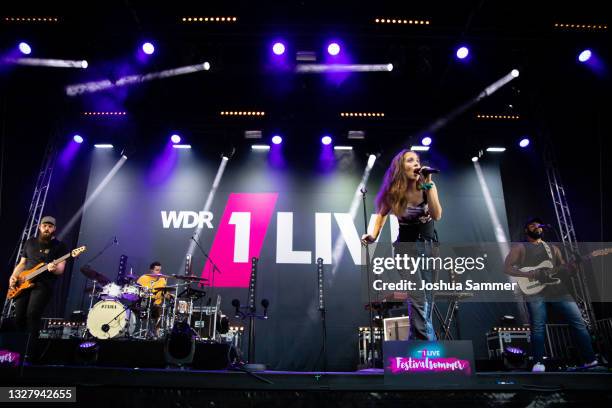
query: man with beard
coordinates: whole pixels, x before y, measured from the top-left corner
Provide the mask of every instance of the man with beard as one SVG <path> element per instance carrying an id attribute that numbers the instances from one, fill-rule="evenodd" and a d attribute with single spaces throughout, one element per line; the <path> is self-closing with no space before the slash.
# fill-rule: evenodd
<path id="1" fill-rule="evenodd" d="M 31 334 L 35 339 L 38 335 L 42 314 L 52 296 L 55 281 L 64 271 L 66 261 L 54 265 L 53 261 L 65 255 L 68 251 L 65 245 L 53 236 L 56 229 L 56 221 L 54 217 L 44 216 L 40 223 L 38 236 L 28 239 L 23 248 L 20 261 L 15 268 L 9 280 L 9 287 L 18 286 L 18 277 L 21 272 L 31 269 L 40 263 L 47 263 L 49 269 L 32 280 L 34 287 L 26 290 L 15 299 L 16 325 L 18 330 Z"/>
<path id="2" fill-rule="evenodd" d="M 598 363 L 591 343 L 591 339 L 582 315 L 574 299 L 570 294 L 564 284 L 546 286 L 540 293 L 524 296 L 530 316 L 532 349 L 534 365 L 532 369 L 533 372 L 542 372 L 546 369 L 544 364 L 545 344 L 545 328 L 547 320 L 547 307 L 556 310 L 568 322 L 582 358 L 587 363 L 582 367 L 587 368 L 596 367 Z M 575 273 L 575 265 L 565 263 L 559 248 L 542 240 L 543 232 L 543 224 L 540 218 L 535 217 L 528 220 L 524 225 L 524 232 L 526 236 L 526 241 L 513 247 L 505 260 L 505 273 L 511 276 L 526 277 L 542 282 L 547 280 L 546 269 L 537 269 L 525 272 L 519 270 L 524 267 L 536 267 L 546 260 L 551 261 L 555 268 L 562 273 Z"/>

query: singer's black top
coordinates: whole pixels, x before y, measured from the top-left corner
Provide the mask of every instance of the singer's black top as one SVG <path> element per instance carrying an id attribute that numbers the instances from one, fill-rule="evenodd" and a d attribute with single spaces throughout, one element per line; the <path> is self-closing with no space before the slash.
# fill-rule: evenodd
<path id="1" fill-rule="evenodd" d="M 425 193 L 423 193 L 423 201 L 416 206 L 407 206 L 404 213 L 398 216 L 399 227 L 399 233 L 397 241 L 402 242 L 431 241 L 437 241 L 437 236 L 434 227 L 434 222 L 429 212 L 427 201 L 427 197 Z"/>

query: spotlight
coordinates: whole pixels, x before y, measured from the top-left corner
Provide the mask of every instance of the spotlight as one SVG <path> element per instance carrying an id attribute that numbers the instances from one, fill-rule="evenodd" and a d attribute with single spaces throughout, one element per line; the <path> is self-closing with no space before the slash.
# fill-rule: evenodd
<path id="1" fill-rule="evenodd" d="M 178 321 L 173 327 L 169 337 L 164 346 L 164 352 L 166 363 L 172 365 L 181 366 L 192 363 L 195 352 L 195 334 L 187 322 L 183 321 Z"/>
<path id="2" fill-rule="evenodd" d="M 88 62 L 86 60 L 82 60 L 81 63 L 82 68 L 84 69 L 88 68 Z"/>
<path id="3" fill-rule="evenodd" d="M 190 149 L 193 147 L 189 144 L 173 144 L 172 147 L 176 149 Z"/>
<path id="4" fill-rule="evenodd" d="M 95 341 L 87 341 L 79 344 L 78 348 L 76 352 L 76 359 L 79 364 L 84 365 L 89 365 L 97 363 L 99 347 Z"/>
<path id="5" fill-rule="evenodd" d="M 413 145 L 410 149 L 412 151 L 429 151 L 430 147 L 428 146 Z"/>
<path id="6" fill-rule="evenodd" d="M 371 169 L 374 165 L 377 158 L 377 155 L 373 154 L 370 154 L 368 158 L 367 167 Z"/>
<path id="7" fill-rule="evenodd" d="M 519 76 L 519 74 L 520 74 L 518 69 L 513 69 L 511 72 L 511 76 L 515 78 Z"/>
<path id="8" fill-rule="evenodd" d="M 428 136 L 424 137 L 423 136 L 421 143 L 424 146 L 430 146 L 432 142 L 432 138 Z"/>
<path id="9" fill-rule="evenodd" d="M 150 42 L 146 42 L 142 44 L 142 49 L 145 54 L 150 55 L 154 53 L 155 49 L 154 45 Z"/>
<path id="10" fill-rule="evenodd" d="M 463 46 L 461 46 L 461 47 L 457 49 L 456 54 L 457 58 L 460 59 L 465 59 L 469 54 L 469 50 L 467 47 Z"/>
<path id="11" fill-rule="evenodd" d="M 285 45 L 281 42 L 275 42 L 272 48 L 274 54 L 279 56 L 284 54 L 286 49 Z"/>
<path id="12" fill-rule="evenodd" d="M 321 142 L 324 145 L 330 145 L 332 143 L 332 139 L 331 137 L 326 135 L 322 137 Z"/>
<path id="13" fill-rule="evenodd" d="M 181 142 L 181 138 L 180 135 L 176 134 L 173 134 L 171 137 L 171 141 L 173 144 L 177 144 Z"/>
<path id="14" fill-rule="evenodd" d="M 270 146 L 268 145 L 267 145 L 256 144 L 251 146 L 252 150 L 265 151 L 266 151 L 270 150 Z"/>
<path id="15" fill-rule="evenodd" d="M 327 50 L 329 54 L 329 55 L 334 56 L 338 55 L 340 52 L 340 46 L 338 43 L 334 42 L 328 45 Z"/>
<path id="16" fill-rule="evenodd" d="M 211 67 L 211 64 L 208 62 L 204 62 L 203 65 L 204 70 L 208 71 Z"/>
<path id="17" fill-rule="evenodd" d="M 505 152 L 506 148 L 504 147 L 489 147 L 485 150 L 488 152 Z"/>
<path id="18" fill-rule="evenodd" d="M 112 149 L 113 147 L 113 145 L 111 144 L 94 144 L 95 149 L 96 148 L 103 149 Z"/>
<path id="19" fill-rule="evenodd" d="M 581 62 L 586 62 L 591 58 L 592 54 L 591 50 L 587 49 L 585 49 L 579 54 L 578 59 Z"/>
<path id="20" fill-rule="evenodd" d="M 276 135 L 272 137 L 272 143 L 276 145 L 278 145 L 282 143 L 282 137 L 278 135 Z"/>
<path id="21" fill-rule="evenodd" d="M 502 354 L 504 367 L 508 370 L 522 370 L 526 369 L 527 361 L 527 357 L 526 352 L 521 349 L 517 347 L 510 346 L 506 346 Z"/>
<path id="22" fill-rule="evenodd" d="M 477 156 L 475 156 L 471 158 L 471 161 L 474 162 L 478 162 L 478 160 L 479 160 Z"/>
<path id="23" fill-rule="evenodd" d="M 334 146 L 334 150 L 342 151 L 341 150 L 349 151 L 353 150 L 353 147 L 351 146 L 346 146 L 336 145 L 338 146 Z"/>
<path id="24" fill-rule="evenodd" d="M 77 134 L 73 136 L 73 141 L 79 144 L 80 144 L 84 141 L 83 137 Z"/>
<path id="25" fill-rule="evenodd" d="M 21 42 L 18 47 L 20 52 L 23 54 L 27 55 L 31 54 L 32 50 L 29 44 L 25 42 Z"/>
<path id="26" fill-rule="evenodd" d="M 525 147 L 529 146 L 530 142 L 531 141 L 527 138 L 522 138 L 524 139 L 520 140 L 519 145 L 521 148 L 525 148 Z"/>

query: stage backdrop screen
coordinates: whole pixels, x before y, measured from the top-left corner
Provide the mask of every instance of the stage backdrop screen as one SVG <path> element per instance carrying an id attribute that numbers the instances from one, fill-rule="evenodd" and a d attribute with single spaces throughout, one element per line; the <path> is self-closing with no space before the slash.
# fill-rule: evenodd
<path id="1" fill-rule="evenodd" d="M 79 244 L 86 244 L 90 251 L 75 262 L 65 314 L 69 315 L 74 310 L 87 310 L 90 300 L 84 292 L 88 285 L 79 268 L 89 262 L 92 268 L 114 280 L 117 276 L 120 255 L 128 256 L 127 269 L 137 275 L 147 273 L 150 262 L 160 261 L 165 274 L 183 274 L 186 253 L 193 249 L 193 273 L 209 279 L 205 300 L 222 295 L 222 311 L 231 318 L 233 324 L 248 324 L 235 319 L 232 298 L 246 304 L 252 257 L 258 257 L 257 305 L 262 314 L 261 299 L 269 299 L 268 318 L 256 322 L 256 360 L 276 369 L 309 370 L 322 368 L 322 324 L 318 304 L 316 259 L 322 258 L 324 263 L 328 370 L 354 370 L 357 365 L 358 326 L 368 326 L 368 315 L 361 293 L 359 236 L 364 232 L 363 208 L 359 185 L 366 178 L 368 218 L 375 213 L 373 201 L 391 157 L 379 157 L 370 173 L 366 171 L 368 157 L 351 152 L 331 152 L 329 157 L 294 160 L 274 152 L 243 151 L 228 160 L 196 150 L 181 150 L 168 147 L 161 152 L 142 152 L 120 164 L 118 153 L 111 150 L 93 151 L 86 203 L 80 224 Z M 504 233 L 508 231 L 499 167 L 496 163 L 482 164 L 480 176 L 470 161 L 453 162 L 445 160 L 443 173 L 435 177 L 444 211 L 443 219 L 435 225 L 442 242 L 496 242 L 496 232 L 491 211 L 495 212 Z M 486 358 L 485 334 L 512 305 L 492 305 L 464 304 L 458 315 L 462 338 L 474 341 L 476 358 Z M 396 223 L 388 222 L 381 235 L 381 242 L 391 242 L 396 231 Z M 194 233 L 202 250 L 192 244 Z M 483 183 L 491 200 L 484 200 Z M 104 253 L 89 261 L 106 247 Z M 212 268 L 208 255 L 217 268 Z"/>

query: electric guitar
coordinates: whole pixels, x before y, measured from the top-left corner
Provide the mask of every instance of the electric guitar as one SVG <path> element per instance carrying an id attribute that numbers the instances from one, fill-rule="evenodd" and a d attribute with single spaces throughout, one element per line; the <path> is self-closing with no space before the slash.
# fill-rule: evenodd
<path id="1" fill-rule="evenodd" d="M 517 277 L 516 280 L 521 291 L 526 295 L 533 295 L 541 292 L 547 286 L 557 285 L 561 283 L 561 279 L 554 276 L 556 274 L 560 271 L 561 267 L 554 267 L 553 263 L 549 260 L 545 260 L 536 266 L 525 267 L 518 269 L 522 272 L 531 272 L 531 271 L 543 269 L 544 273 L 542 279 L 539 280 L 534 278 L 522 277 Z M 612 253 L 612 248 L 605 248 L 607 249 L 596 250 L 585 256 L 580 257 L 580 261 L 582 261 Z"/>
<path id="2" fill-rule="evenodd" d="M 18 275 L 17 284 L 13 287 L 9 288 L 7 296 L 8 299 L 14 299 L 28 289 L 34 286 L 31 280 L 48 270 L 48 264 L 43 262 L 28 270 L 23 271 Z M 86 246 L 82 246 L 75 249 L 58 259 L 51 262 L 56 265 L 66 260 L 71 257 L 76 257 L 87 250 Z"/>

